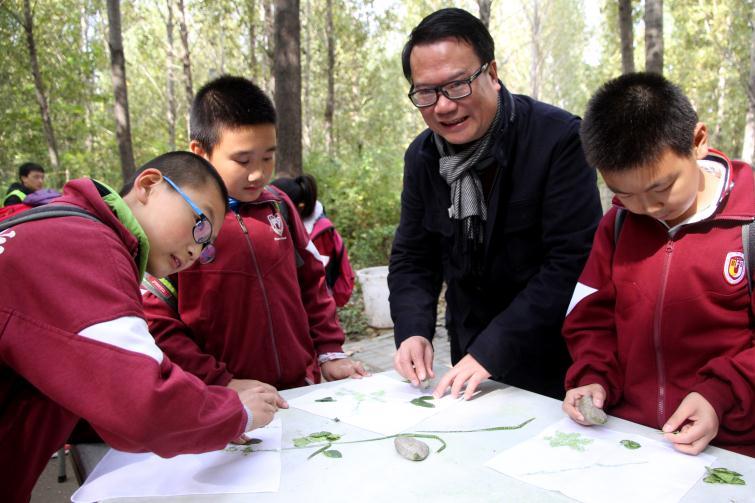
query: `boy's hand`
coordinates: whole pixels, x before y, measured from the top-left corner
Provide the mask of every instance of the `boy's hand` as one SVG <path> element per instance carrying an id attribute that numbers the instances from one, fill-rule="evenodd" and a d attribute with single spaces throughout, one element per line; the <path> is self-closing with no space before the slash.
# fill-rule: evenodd
<path id="1" fill-rule="evenodd" d="M 565 396 L 562 406 L 563 411 L 574 421 L 582 425 L 591 426 L 592 423 L 587 422 L 577 407 L 579 400 L 584 396 L 591 396 L 593 405 L 598 408 L 602 409 L 604 405 L 606 397 L 606 393 L 602 385 L 598 384 L 590 384 L 568 390 Z"/>
<path id="2" fill-rule="evenodd" d="M 702 395 L 696 392 L 692 392 L 686 396 L 673 414 L 662 428 L 665 438 L 671 442 L 676 449 L 683 453 L 695 455 L 703 451 L 709 443 L 718 434 L 719 421 L 714 408 Z"/>
<path id="3" fill-rule="evenodd" d="M 283 399 L 275 392 L 271 392 L 262 387 L 250 389 L 246 389 L 238 393 L 241 401 L 252 413 L 252 429 L 259 428 L 268 424 L 272 421 L 274 415 L 278 408 L 279 401 Z"/>
<path id="4" fill-rule="evenodd" d="M 349 358 L 343 358 L 339 359 L 331 360 L 322 363 L 320 366 L 322 377 L 327 381 L 332 381 L 344 379 L 349 377 L 359 379 L 370 374 L 364 369 L 362 364 Z"/>
<path id="5" fill-rule="evenodd" d="M 435 377 L 433 370 L 433 347 L 429 340 L 421 336 L 412 336 L 402 342 L 394 356 L 394 368 L 401 376 L 410 381 L 413 386 L 419 387 L 421 382 Z"/>
<path id="6" fill-rule="evenodd" d="M 481 382 L 491 377 L 491 375 L 472 355 L 467 354 L 450 370 L 444 375 L 436 387 L 433 391 L 433 396 L 437 398 L 442 397 L 449 386 L 452 387 L 450 391 L 453 398 L 457 398 L 460 392 L 462 387 L 466 384 L 464 395 L 464 400 L 470 400 Z"/>
<path id="7" fill-rule="evenodd" d="M 250 389 L 256 390 L 262 392 L 274 393 L 277 397 L 276 402 L 276 406 L 280 408 L 288 408 L 288 404 L 283 397 L 279 395 L 276 388 L 271 385 L 252 379 L 231 379 L 227 386 L 229 388 L 240 394 L 242 391 Z"/>

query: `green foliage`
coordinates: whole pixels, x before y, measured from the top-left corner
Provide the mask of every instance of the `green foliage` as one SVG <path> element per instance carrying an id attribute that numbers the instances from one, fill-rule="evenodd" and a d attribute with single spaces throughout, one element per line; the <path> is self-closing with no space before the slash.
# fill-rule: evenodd
<path id="1" fill-rule="evenodd" d="M 720 484 L 743 485 L 747 484 L 740 473 L 721 467 L 714 468 L 706 467 L 707 476 L 702 480 L 705 482 L 711 484 Z"/>

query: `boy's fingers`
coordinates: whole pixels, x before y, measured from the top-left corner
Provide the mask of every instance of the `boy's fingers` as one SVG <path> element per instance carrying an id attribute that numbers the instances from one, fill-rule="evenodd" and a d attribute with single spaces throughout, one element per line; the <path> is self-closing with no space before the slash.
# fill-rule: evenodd
<path id="1" fill-rule="evenodd" d="M 445 392 L 448 387 L 454 376 L 454 371 L 453 369 L 446 373 L 433 391 L 432 395 L 437 399 L 442 397 L 445 393 Z"/>
<path id="2" fill-rule="evenodd" d="M 683 400 L 682 404 L 681 404 L 667 421 L 665 425 L 661 428 L 664 433 L 670 433 L 675 431 L 679 429 L 682 424 L 689 418 L 691 411 L 687 410 L 686 405 Z"/>
<path id="3" fill-rule="evenodd" d="M 473 396 L 478 386 L 482 380 L 480 376 L 475 374 L 468 380 L 466 389 L 464 393 L 464 400 L 470 400 Z"/>
<path id="4" fill-rule="evenodd" d="M 412 365 L 409 353 L 405 350 L 399 349 L 396 354 L 394 365 L 398 373 L 408 380 L 414 385 L 418 385 L 419 381 Z"/>
<path id="5" fill-rule="evenodd" d="M 414 366 L 418 380 L 423 382 L 427 377 L 427 372 L 426 365 L 424 357 L 424 348 L 420 346 L 413 346 L 410 352 L 411 360 Z"/>
<path id="6" fill-rule="evenodd" d="M 453 398 L 457 398 L 461 391 L 462 386 L 466 383 L 469 377 L 468 373 L 457 373 L 454 377 L 453 382 L 451 386 L 451 394 Z"/>
<path id="7" fill-rule="evenodd" d="M 424 347 L 424 356 L 425 356 L 424 360 L 426 365 L 426 369 L 428 374 L 430 378 L 434 378 L 435 376 L 433 369 L 433 347 L 429 344 Z"/>
<path id="8" fill-rule="evenodd" d="M 595 385 L 591 387 L 592 399 L 594 406 L 599 408 L 603 408 L 606 396 L 602 386 Z"/>

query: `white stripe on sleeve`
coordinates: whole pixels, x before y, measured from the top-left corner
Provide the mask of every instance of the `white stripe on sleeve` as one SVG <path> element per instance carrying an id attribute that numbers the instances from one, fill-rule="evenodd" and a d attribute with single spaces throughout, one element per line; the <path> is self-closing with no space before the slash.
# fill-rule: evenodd
<path id="1" fill-rule="evenodd" d="M 163 353 L 158 347 L 149 331 L 146 321 L 141 318 L 133 316 L 126 316 L 109 321 L 92 325 L 79 332 L 80 336 L 116 347 L 148 356 L 161 365 L 163 358 Z"/>
<path id="2" fill-rule="evenodd" d="M 326 267 L 329 262 L 330 257 L 322 256 L 317 249 L 311 239 L 306 246 L 306 250 L 310 252 L 313 256 L 323 264 L 323 267 Z"/>
<path id="3" fill-rule="evenodd" d="M 588 286 L 584 284 L 577 282 L 575 289 L 566 313 L 566 316 L 568 316 L 575 306 L 582 300 L 588 296 L 596 292 L 597 289 Z"/>

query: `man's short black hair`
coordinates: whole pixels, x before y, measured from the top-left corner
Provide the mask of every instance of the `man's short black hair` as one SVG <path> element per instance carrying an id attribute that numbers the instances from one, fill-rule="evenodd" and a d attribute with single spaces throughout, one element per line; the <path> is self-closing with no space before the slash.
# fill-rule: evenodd
<path id="1" fill-rule="evenodd" d="M 660 75 L 652 73 L 630 73 L 604 83 L 590 100 L 581 125 L 581 140 L 588 163 L 601 171 L 616 172 L 654 165 L 669 148 L 678 156 L 687 157 L 692 154 L 694 146 L 694 133 L 698 120 L 697 113 L 681 89 Z"/>
<path id="2" fill-rule="evenodd" d="M 19 179 L 22 177 L 27 177 L 31 172 L 35 171 L 44 173 L 45 172 L 44 168 L 40 165 L 36 163 L 30 162 L 26 162 L 19 167 L 18 172 Z"/>
<path id="3" fill-rule="evenodd" d="M 225 205 L 226 212 L 228 208 L 228 194 L 227 189 L 220 175 L 210 163 L 202 157 L 187 151 L 175 151 L 160 155 L 141 166 L 129 179 L 119 191 L 122 198 L 132 190 L 136 178 L 144 171 L 151 168 L 160 171 L 163 176 L 167 176 L 181 188 L 190 187 L 198 190 L 203 189 L 209 184 L 217 186 Z"/>
<path id="4" fill-rule="evenodd" d="M 453 38 L 470 44 L 479 58 L 481 65 L 494 60 L 494 42 L 488 30 L 481 20 L 463 9 L 455 8 L 446 8 L 437 11 L 424 18 L 412 31 L 402 53 L 402 63 L 404 75 L 408 81 L 412 82 L 410 60 L 411 51 L 415 46 L 431 44 L 447 38 Z"/>
<path id="5" fill-rule="evenodd" d="M 241 127 L 262 124 L 276 124 L 276 110 L 270 98 L 256 85 L 251 81 L 242 77 L 224 75 L 205 84 L 196 94 L 192 104 L 190 116 L 190 139 L 197 141 L 205 152 L 210 153 L 219 140 L 219 132 L 221 128 L 235 129 Z"/>

